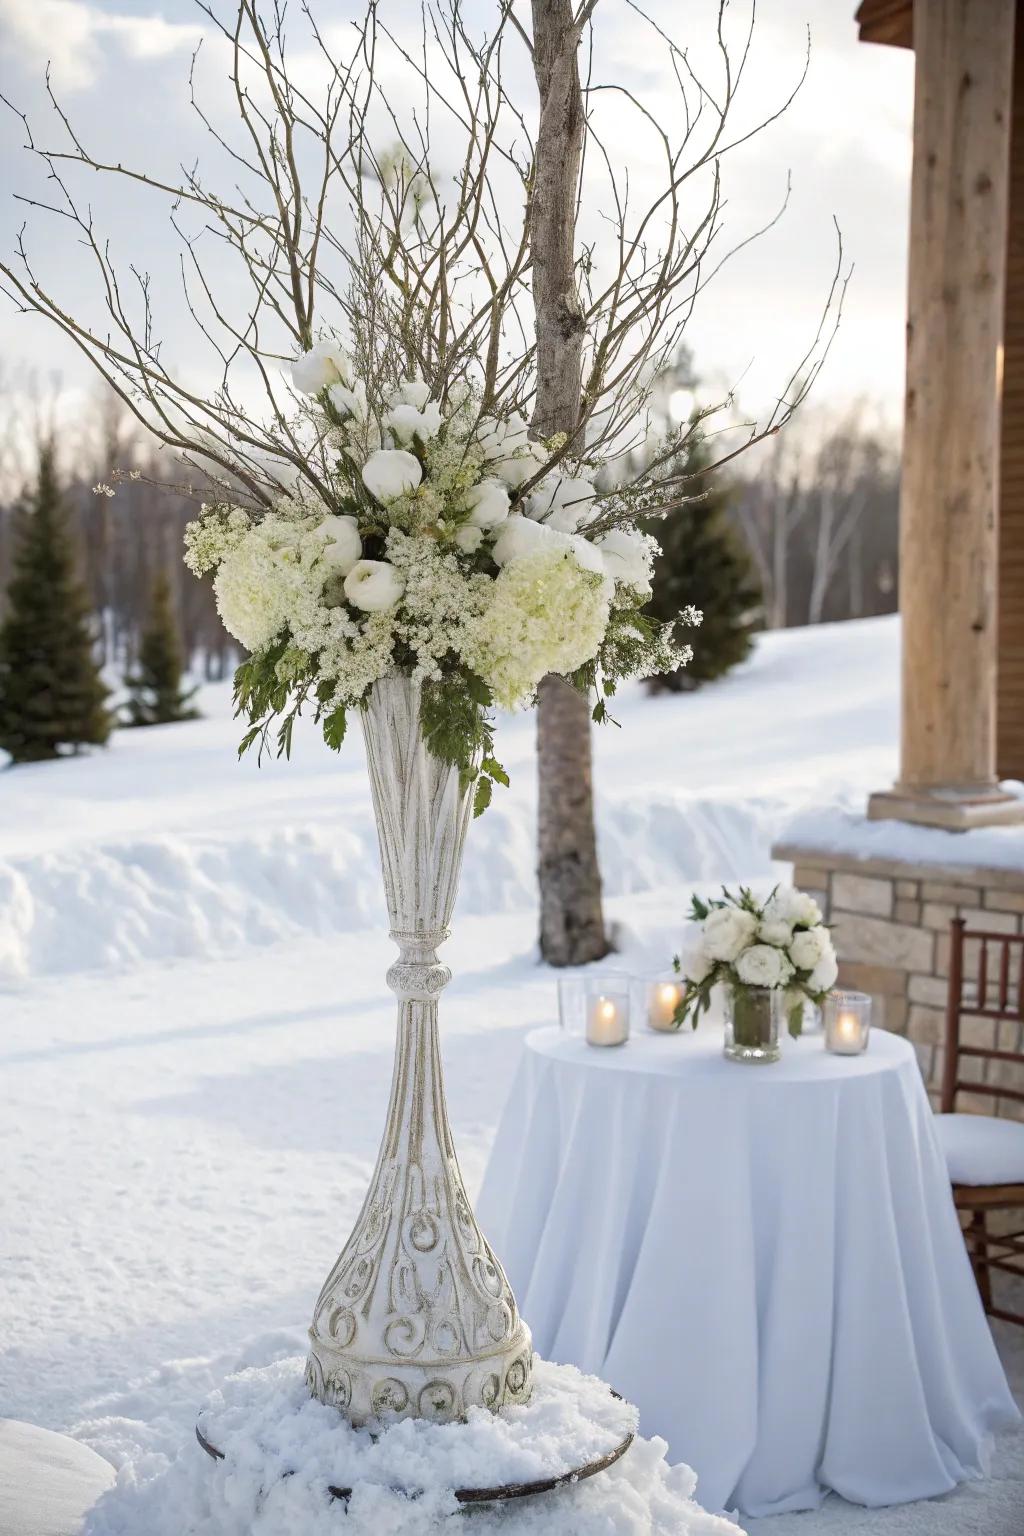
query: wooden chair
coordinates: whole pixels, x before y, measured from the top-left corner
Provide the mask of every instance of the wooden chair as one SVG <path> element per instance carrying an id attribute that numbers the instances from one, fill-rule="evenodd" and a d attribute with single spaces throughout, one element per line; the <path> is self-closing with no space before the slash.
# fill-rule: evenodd
<path id="1" fill-rule="evenodd" d="M 1024 1210 L 1024 1123 L 1012 1119 L 955 1112 L 959 1092 L 1024 1102 L 1024 937 L 967 929 L 963 918 L 951 922 L 947 1017 L 940 1111 L 935 1120 L 947 1160 L 956 1208 L 968 1216 L 965 1239 L 986 1313 L 1024 1325 L 1024 1315 L 993 1305 L 991 1278 L 994 1269 L 1024 1278 L 1024 1229 L 995 1234 L 988 1227 L 989 1212 Z M 992 1045 L 964 1043 L 964 1018 L 994 1021 Z M 990 1080 L 988 1062 L 1016 1065 L 1020 1070 L 1019 1083 Z M 978 946 L 976 977 L 968 975 L 966 945 Z M 966 1063 L 980 1063 L 980 1069 L 965 1077 Z"/>

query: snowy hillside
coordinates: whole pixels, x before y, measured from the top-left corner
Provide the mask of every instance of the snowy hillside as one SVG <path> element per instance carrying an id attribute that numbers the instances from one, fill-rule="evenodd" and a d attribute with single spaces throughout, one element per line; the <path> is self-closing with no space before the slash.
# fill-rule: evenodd
<path id="1" fill-rule="evenodd" d="M 393 1038 L 393 1005 L 383 979 L 394 952 L 384 928 L 374 837 L 357 734 L 339 759 L 304 733 L 290 765 L 237 764 L 226 690 L 204 695 L 204 721 L 118 735 L 104 754 L 0 775 L 0 1030 L 3 1322 L 0 1401 L 4 1413 L 76 1432 L 133 1475 L 190 1439 L 196 1405 L 226 1368 L 300 1349 L 313 1300 L 361 1204 L 383 1122 Z M 862 796 L 894 775 L 897 628 L 890 619 L 766 637 L 742 672 L 693 698 L 621 700 L 622 729 L 597 733 L 597 789 L 609 907 L 631 967 L 664 966 L 677 944 L 688 885 L 728 878 L 769 878 L 769 842 L 786 814 L 824 796 Z M 500 744 L 514 787 L 472 830 L 460 912 L 445 956 L 456 976 L 441 1006 L 450 1109 L 466 1179 L 476 1189 L 526 1030 L 554 1018 L 554 978 L 534 960 L 533 719 L 503 721 Z"/>
<path id="2" fill-rule="evenodd" d="M 116 734 L 108 750 L 73 761 L 21 768 L 0 778 L 0 986 L 41 975 L 130 967 L 138 961 L 222 955 L 304 934 L 336 934 L 380 926 L 383 911 L 374 834 L 358 729 L 337 757 L 326 749 L 311 726 L 297 735 L 292 763 L 235 761 L 240 728 L 231 718 L 229 687 L 206 688 L 201 722 Z M 898 624 L 888 618 L 765 636 L 751 662 L 725 681 L 692 697 L 650 699 L 637 687 L 622 695 L 615 712 L 621 723 L 596 732 L 599 831 L 606 890 L 613 897 L 687 883 L 768 875 L 770 841 L 790 811 L 823 796 L 862 802 L 865 792 L 892 782 L 895 764 Z M 534 903 L 534 722 L 531 715 L 503 720 L 497 742 L 513 783 L 472 831 L 462 889 L 460 914 L 528 911 Z"/>

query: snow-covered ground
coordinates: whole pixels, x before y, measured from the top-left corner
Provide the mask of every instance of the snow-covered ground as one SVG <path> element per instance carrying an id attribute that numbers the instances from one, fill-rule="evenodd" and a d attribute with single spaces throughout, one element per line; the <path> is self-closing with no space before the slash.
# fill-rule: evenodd
<path id="1" fill-rule="evenodd" d="M 308 730 L 298 735 L 291 764 L 237 763 L 228 689 L 205 689 L 202 721 L 117 735 L 104 753 L 0 775 L 0 1413 L 75 1433 L 118 1464 L 141 1471 L 191 1433 L 197 1404 L 229 1368 L 300 1350 L 313 1299 L 355 1216 L 372 1167 L 389 1081 L 393 1009 L 382 979 L 390 958 L 359 732 L 336 758 Z M 770 841 L 790 815 L 823 798 L 854 805 L 895 775 L 897 623 L 889 619 L 766 636 L 745 668 L 697 696 L 650 699 L 636 689 L 619 701 L 621 727 L 596 733 L 599 830 L 609 909 L 630 964 L 663 964 L 676 947 L 689 889 L 725 880 L 770 880 Z M 477 1187 L 524 1032 L 554 1015 L 555 981 L 534 957 L 533 720 L 503 720 L 498 745 L 514 785 L 472 830 L 454 936 L 444 954 L 456 976 L 442 1003 L 450 1107 L 467 1182 Z"/>

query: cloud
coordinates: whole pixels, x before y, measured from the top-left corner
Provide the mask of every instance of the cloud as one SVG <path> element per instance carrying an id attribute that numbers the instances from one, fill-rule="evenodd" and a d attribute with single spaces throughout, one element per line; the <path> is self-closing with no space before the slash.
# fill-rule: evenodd
<path id="1" fill-rule="evenodd" d="M 198 26 L 167 22 L 160 15 L 140 16 L 110 14 L 81 0 L 0 0 L 0 50 L 27 71 L 42 70 L 49 61 L 54 88 L 67 92 L 88 90 L 96 84 L 104 66 L 110 62 L 111 44 L 131 60 L 154 60 L 194 47 L 203 33 Z"/>

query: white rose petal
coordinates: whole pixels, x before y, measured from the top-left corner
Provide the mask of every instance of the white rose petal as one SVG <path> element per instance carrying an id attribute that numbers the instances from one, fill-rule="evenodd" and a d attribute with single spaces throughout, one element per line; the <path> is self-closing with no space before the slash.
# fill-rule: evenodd
<path id="1" fill-rule="evenodd" d="M 430 386 L 421 380 L 409 379 L 402 381 L 391 397 L 389 402 L 392 407 L 400 405 L 408 405 L 421 411 L 430 399 Z"/>
<path id="2" fill-rule="evenodd" d="M 697 943 L 685 954 L 682 960 L 682 973 L 687 980 L 698 985 L 706 979 L 715 963 L 708 954 L 702 943 Z"/>
<path id="3" fill-rule="evenodd" d="M 322 556 L 323 561 L 344 576 L 348 574 L 360 558 L 363 549 L 355 517 L 340 515 L 328 515 L 318 526 L 314 532 L 323 535 L 326 541 Z"/>
<path id="4" fill-rule="evenodd" d="M 370 493 L 380 502 L 386 503 L 416 490 L 422 479 L 422 469 L 417 457 L 405 450 L 393 450 L 381 449 L 372 454 L 363 466 L 362 479 Z"/>
<path id="5" fill-rule="evenodd" d="M 787 982 L 792 974 L 792 968 L 783 953 L 775 946 L 755 944 L 741 953 L 735 963 L 736 974 L 741 981 L 748 985 L 775 988 Z"/>
<path id="6" fill-rule="evenodd" d="M 831 989 L 835 984 L 838 974 L 838 965 L 834 952 L 824 955 L 807 979 L 807 986 L 813 993 L 824 993 Z"/>
<path id="7" fill-rule="evenodd" d="M 292 362 L 292 380 L 296 390 L 309 395 L 315 395 L 333 384 L 351 385 L 353 381 L 352 360 L 343 348 L 335 341 L 322 341 Z"/>
<path id="8" fill-rule="evenodd" d="M 791 887 L 782 887 L 773 893 L 765 905 L 763 915 L 765 920 L 788 922 L 790 928 L 795 926 L 812 927 L 822 923 L 822 913 L 816 901 L 806 893 Z"/>
<path id="9" fill-rule="evenodd" d="M 328 397 L 335 410 L 343 416 L 350 416 L 359 421 L 365 421 L 368 414 L 368 403 L 365 385 L 362 380 L 356 380 L 351 387 L 340 383 L 331 385 L 328 390 Z"/>
<path id="10" fill-rule="evenodd" d="M 712 910 L 704 921 L 702 930 L 704 947 L 711 958 L 731 962 L 752 943 L 756 931 L 757 921 L 751 913 L 739 908 L 727 906 Z"/>
<path id="11" fill-rule="evenodd" d="M 455 544 L 466 553 L 475 553 L 483 542 L 484 534 L 483 528 L 470 523 L 459 526 L 455 536 Z"/>
<path id="12" fill-rule="evenodd" d="M 607 573 L 617 582 L 642 592 L 649 591 L 653 562 L 650 546 L 642 535 L 622 529 L 613 529 L 597 542 L 604 556 Z"/>
<path id="13" fill-rule="evenodd" d="M 792 929 L 790 924 L 784 921 L 775 921 L 763 920 L 758 924 L 757 936 L 764 943 L 786 947 L 789 943 L 792 936 Z"/>
<path id="14" fill-rule="evenodd" d="M 504 521 L 509 517 L 510 504 L 508 490 L 499 480 L 485 479 L 472 489 L 466 497 L 466 504 L 470 509 L 469 523 L 481 529 L 492 529 Z"/>
<path id="15" fill-rule="evenodd" d="M 427 403 L 421 411 L 411 404 L 399 404 L 393 407 L 384 418 L 384 426 L 389 428 L 398 442 L 407 445 L 411 444 L 416 436 L 425 442 L 436 436 L 441 428 L 441 409 L 437 402 Z"/>
<path id="16" fill-rule="evenodd" d="M 359 560 L 345 579 L 344 588 L 346 598 L 355 607 L 367 612 L 379 612 L 394 609 L 404 593 L 404 584 L 396 568 L 387 561 Z"/>
<path id="17" fill-rule="evenodd" d="M 813 970 L 821 960 L 833 953 L 833 947 L 829 930 L 821 925 L 810 929 L 793 934 L 789 947 L 789 955 L 795 966 L 801 970 Z"/>

